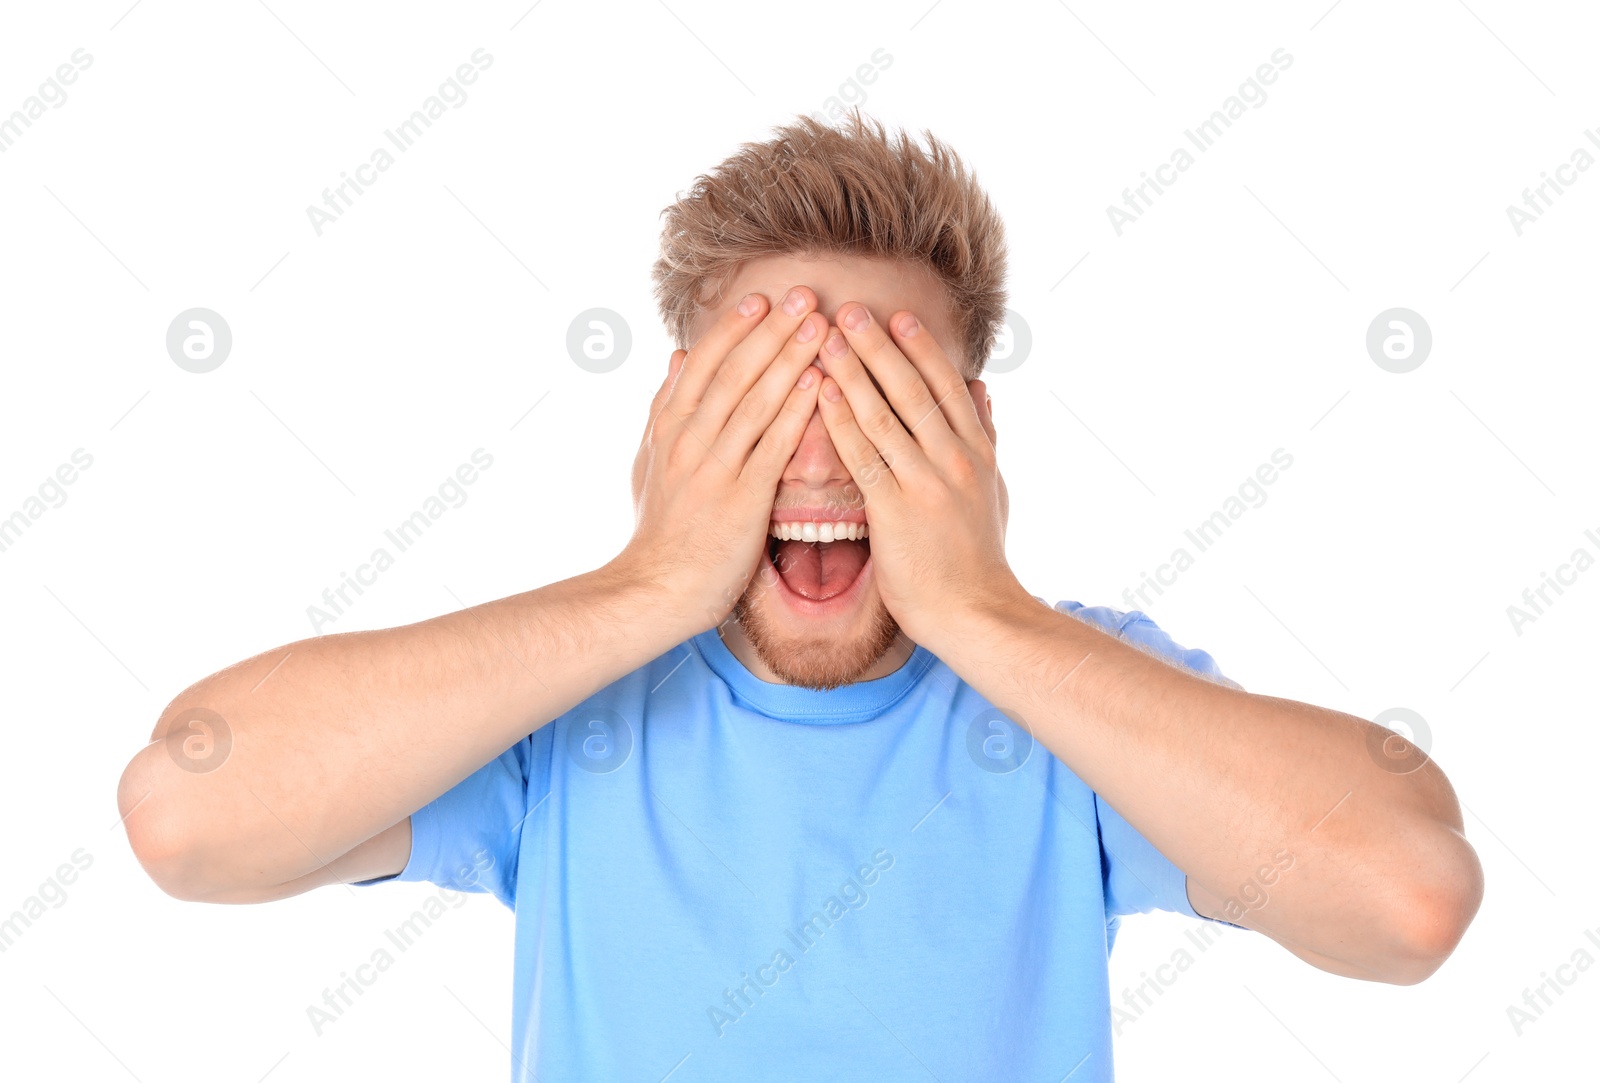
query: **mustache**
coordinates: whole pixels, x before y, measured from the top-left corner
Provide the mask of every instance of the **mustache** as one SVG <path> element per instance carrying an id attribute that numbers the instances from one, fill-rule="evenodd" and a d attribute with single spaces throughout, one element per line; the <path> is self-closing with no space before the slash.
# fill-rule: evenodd
<path id="1" fill-rule="evenodd" d="M 773 505 L 774 513 L 795 509 L 821 510 L 820 519 L 828 519 L 830 514 L 839 514 L 862 511 L 866 505 L 864 495 L 858 488 L 839 491 L 832 491 L 819 497 L 814 495 L 803 499 L 784 500 L 780 498 Z"/>

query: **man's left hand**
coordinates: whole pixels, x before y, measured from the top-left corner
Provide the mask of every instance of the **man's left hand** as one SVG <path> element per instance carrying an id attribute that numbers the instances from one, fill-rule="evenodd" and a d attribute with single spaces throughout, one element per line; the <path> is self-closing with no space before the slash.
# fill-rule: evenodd
<path id="1" fill-rule="evenodd" d="M 818 359 L 828 370 L 817 402 L 834 446 L 865 498 L 873 567 L 881 599 L 909 638 L 939 654 L 940 637 L 957 634 L 964 614 L 1031 599 L 1011 572 L 1003 548 L 1009 500 L 996 463 L 995 434 L 986 387 L 981 380 L 966 381 L 929 332 L 909 311 L 896 312 L 888 321 L 892 336 L 861 303 L 849 302 L 837 311 L 838 331 L 830 331 Z"/>

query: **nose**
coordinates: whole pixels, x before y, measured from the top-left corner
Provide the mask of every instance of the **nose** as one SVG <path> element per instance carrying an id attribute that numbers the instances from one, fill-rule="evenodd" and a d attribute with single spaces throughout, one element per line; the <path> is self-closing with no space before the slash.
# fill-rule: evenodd
<path id="1" fill-rule="evenodd" d="M 819 411 L 814 410 L 800 442 L 785 471 L 782 480 L 784 486 L 795 488 L 802 486 L 814 490 L 831 490 L 852 485 L 852 476 L 838 455 Z"/>

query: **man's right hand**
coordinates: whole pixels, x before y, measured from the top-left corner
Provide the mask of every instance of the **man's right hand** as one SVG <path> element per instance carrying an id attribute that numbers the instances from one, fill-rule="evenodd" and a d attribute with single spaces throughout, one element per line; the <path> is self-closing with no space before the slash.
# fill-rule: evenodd
<path id="1" fill-rule="evenodd" d="M 224 902 L 265 902 L 325 884 L 397 874 L 410 859 L 410 815 L 542 725 L 726 615 L 757 566 L 776 489 L 813 413 L 820 376 L 797 388 L 827 330 L 811 290 L 794 311 L 730 310 L 673 368 L 656 399 L 635 471 L 636 532 L 621 556 L 595 571 L 409 625 L 321 636 L 262 653 L 199 681 L 172 700 L 121 778 L 117 799 L 132 849 L 157 884 L 178 898 Z M 232 734 L 225 757 L 189 760 L 186 721 L 198 707 Z M 797 333 L 804 323 L 818 332 L 803 343 Z M 617 612 L 639 613 L 639 620 L 615 620 Z"/>
<path id="2" fill-rule="evenodd" d="M 796 286 L 769 312 L 767 298 L 754 292 L 724 314 L 689 351 L 674 351 L 666 377 L 652 402 L 649 421 L 632 470 L 636 531 L 616 562 L 682 601 L 687 619 L 697 622 L 696 633 L 725 619 L 758 567 L 778 485 L 813 415 L 822 373 L 812 366 L 829 325 L 809 287 Z"/>

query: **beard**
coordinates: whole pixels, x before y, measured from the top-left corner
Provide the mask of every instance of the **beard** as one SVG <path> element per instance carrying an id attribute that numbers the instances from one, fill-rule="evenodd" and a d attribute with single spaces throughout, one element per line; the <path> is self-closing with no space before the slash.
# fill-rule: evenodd
<path id="1" fill-rule="evenodd" d="M 756 654 L 767 667 L 785 683 L 818 691 L 827 691 L 856 682 L 885 656 L 902 631 L 875 591 L 863 604 L 867 611 L 867 628 L 845 640 L 814 632 L 808 635 L 790 626 L 774 622 L 762 600 L 763 588 L 758 574 L 734 606 L 733 613 Z"/>

